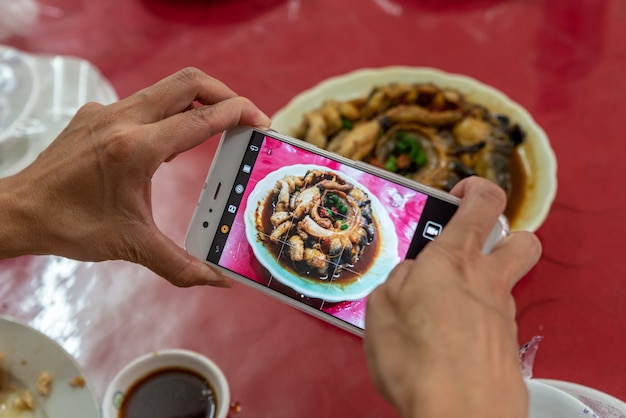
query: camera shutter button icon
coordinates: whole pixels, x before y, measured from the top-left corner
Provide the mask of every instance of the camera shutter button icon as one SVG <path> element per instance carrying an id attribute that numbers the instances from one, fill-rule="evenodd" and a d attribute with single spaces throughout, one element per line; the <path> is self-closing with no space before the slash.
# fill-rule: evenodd
<path id="1" fill-rule="evenodd" d="M 441 232 L 443 228 L 442 225 L 432 221 L 428 221 L 425 226 L 423 232 L 423 237 L 429 240 L 434 240 Z"/>

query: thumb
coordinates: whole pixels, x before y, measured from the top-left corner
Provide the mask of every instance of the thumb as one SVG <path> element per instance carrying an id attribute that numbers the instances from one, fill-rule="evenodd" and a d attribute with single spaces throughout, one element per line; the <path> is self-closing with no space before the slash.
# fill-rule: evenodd
<path id="1" fill-rule="evenodd" d="M 232 287 L 231 280 L 189 253 L 179 246 L 155 227 L 155 230 L 149 240 L 143 244 L 143 252 L 146 258 L 138 262 L 178 287 L 187 287 L 199 285 L 209 285 L 219 287 Z"/>

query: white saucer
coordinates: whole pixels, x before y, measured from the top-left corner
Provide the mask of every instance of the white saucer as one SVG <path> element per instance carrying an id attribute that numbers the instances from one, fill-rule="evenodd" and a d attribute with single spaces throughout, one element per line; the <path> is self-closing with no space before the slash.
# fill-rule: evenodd
<path id="1" fill-rule="evenodd" d="M 529 409 L 528 418 L 605 418 L 598 415 L 587 405 L 568 393 L 536 379 L 529 379 L 525 381 L 529 394 Z"/>
<path id="2" fill-rule="evenodd" d="M 32 106 L 23 105 L 22 117 L 8 129 L 4 139 L 0 141 L 0 177 L 8 176 L 16 173 L 34 161 L 41 151 L 47 147 L 66 126 L 79 108 L 90 101 L 106 104 L 110 104 L 118 99 L 113 87 L 101 74 L 99 70 L 86 60 L 74 57 L 48 55 L 50 56 L 20 53 L 20 58 L 34 70 L 33 82 L 36 87 Z"/>
<path id="3" fill-rule="evenodd" d="M 563 391 L 573 396 L 595 411 L 598 416 L 605 418 L 626 418 L 626 402 L 598 390 L 581 385 L 569 382 L 549 379 L 532 379 L 546 384 Z"/>

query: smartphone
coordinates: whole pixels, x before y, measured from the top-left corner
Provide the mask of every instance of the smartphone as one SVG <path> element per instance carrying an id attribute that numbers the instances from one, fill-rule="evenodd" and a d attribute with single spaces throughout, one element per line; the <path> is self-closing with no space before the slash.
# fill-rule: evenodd
<path id="1" fill-rule="evenodd" d="M 458 207 L 459 199 L 447 193 L 422 185 L 390 172 L 322 150 L 306 142 L 274 132 L 238 126 L 223 133 L 187 233 L 185 246 L 188 252 L 237 280 L 271 295 L 288 304 L 358 335 L 363 336 L 366 299 L 402 259 L 415 257 L 429 242 L 437 237 Z M 487 253 L 508 231 L 508 223 L 502 215 L 482 250 Z"/>

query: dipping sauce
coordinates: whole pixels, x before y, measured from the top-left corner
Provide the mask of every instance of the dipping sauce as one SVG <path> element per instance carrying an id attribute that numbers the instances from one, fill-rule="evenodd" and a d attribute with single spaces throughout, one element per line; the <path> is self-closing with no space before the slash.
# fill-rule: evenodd
<path id="1" fill-rule="evenodd" d="M 156 371 L 148 375 L 137 382 L 129 389 L 122 402 L 119 412 L 119 418 L 214 418 L 217 410 L 217 402 L 215 391 L 207 380 L 202 376 L 193 371 L 180 368 L 169 368 Z"/>

